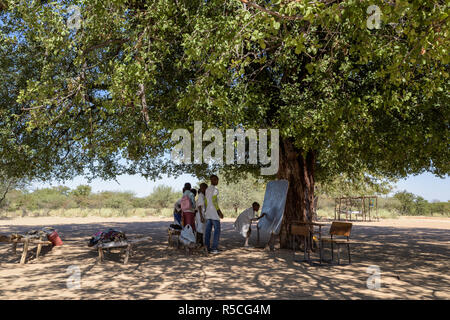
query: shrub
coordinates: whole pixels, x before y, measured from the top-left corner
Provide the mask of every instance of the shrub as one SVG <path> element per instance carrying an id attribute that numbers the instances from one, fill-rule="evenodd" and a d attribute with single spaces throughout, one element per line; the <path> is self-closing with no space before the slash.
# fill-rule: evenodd
<path id="1" fill-rule="evenodd" d="M 166 208 L 171 208 L 178 199 L 182 196 L 181 193 L 175 191 L 172 187 L 163 185 L 158 185 L 153 191 L 147 199 L 151 207 L 159 209 Z"/>

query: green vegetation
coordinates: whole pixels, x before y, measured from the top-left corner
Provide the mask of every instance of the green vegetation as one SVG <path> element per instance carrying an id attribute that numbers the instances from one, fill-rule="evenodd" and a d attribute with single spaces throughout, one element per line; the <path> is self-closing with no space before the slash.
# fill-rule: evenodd
<path id="1" fill-rule="evenodd" d="M 1 209 L 2 215 L 7 217 L 44 216 L 77 217 L 97 216 L 104 217 L 128 217 L 135 216 L 142 217 L 149 216 L 172 217 L 174 203 L 181 197 L 181 192 L 177 192 L 168 186 L 158 185 L 148 197 L 137 197 L 131 192 L 118 192 L 108 191 L 93 193 L 88 185 L 81 185 L 72 190 L 62 186 L 50 188 L 38 189 L 32 192 L 24 190 L 12 190 L 6 196 Z M 382 196 L 378 198 L 378 210 L 380 218 L 395 218 L 401 215 L 410 216 L 418 215 L 427 216 L 450 216 L 450 202 L 430 202 L 407 191 L 398 192 L 392 197 Z M 220 186 L 220 205 L 224 212 L 226 217 L 236 217 L 245 209 L 251 206 L 252 202 L 256 201 L 262 204 L 265 190 L 264 185 L 250 175 L 240 182 L 227 182 L 221 179 Z M 334 218 L 334 198 L 325 194 L 320 194 L 318 202 L 317 211 L 319 217 Z M 341 187 L 346 190 L 347 188 L 344 183 Z"/>
<path id="2" fill-rule="evenodd" d="M 117 192 L 107 191 L 96 193 L 91 193 L 91 187 L 86 185 L 81 185 L 72 190 L 66 187 L 61 186 L 57 187 L 40 189 L 30 192 L 23 190 L 13 190 L 7 194 L 1 208 L 4 214 L 8 216 L 81 216 L 93 215 L 104 216 L 159 215 L 168 216 L 173 212 L 166 210 L 174 206 L 172 205 L 182 194 L 175 192 L 172 188 L 164 186 L 159 186 L 147 197 L 141 198 L 137 197 L 131 192 Z"/>
<path id="3" fill-rule="evenodd" d="M 381 218 L 396 218 L 400 216 L 439 216 L 450 217 L 450 201 L 446 202 L 441 202 L 437 201 L 429 202 L 421 197 L 405 191 L 395 193 L 392 197 L 382 196 L 378 198 L 378 213 Z M 334 218 L 334 198 L 323 195 L 319 196 L 317 212 L 318 210 L 318 216 L 330 218 Z"/>
<path id="4" fill-rule="evenodd" d="M 413 194 L 406 191 L 402 191 L 395 194 L 393 199 L 398 201 L 395 207 L 399 214 L 406 215 L 444 215 L 448 216 L 450 213 L 450 202 L 445 202 L 433 201 L 430 203 L 422 197 Z"/>
<path id="5" fill-rule="evenodd" d="M 258 180 L 249 175 L 243 174 L 244 178 L 238 182 L 227 181 L 225 180 L 220 182 L 220 204 L 225 210 L 225 214 L 228 216 L 236 217 L 244 210 L 251 207 L 252 203 L 256 201 L 262 205 L 265 191 L 265 183 L 258 182 Z"/>
<path id="6" fill-rule="evenodd" d="M 80 0 L 55 1 L 1 0 L 0 16 L 0 169 L 9 177 L 26 177 L 39 179 L 68 178 L 86 174 L 110 179 L 125 173 L 157 178 L 163 173 L 177 174 L 190 173 L 203 178 L 213 171 L 238 177 L 247 172 L 259 175 L 260 165 L 177 165 L 165 156 L 175 145 L 170 136 L 175 129 L 184 128 L 193 133 L 194 120 L 203 121 L 203 129 L 268 128 L 280 129 L 280 165 L 277 178 L 289 180 L 285 224 L 294 219 L 312 220 L 316 183 L 324 185 L 340 176 L 356 179 L 362 176 L 397 178 L 428 171 L 442 177 L 450 172 L 449 125 L 449 26 L 447 1 L 376 1 L 382 13 L 379 29 L 368 29 L 368 1 L 306 1 L 216 0 L 202 1 L 180 0 L 106 0 L 102 1 Z M 79 5 L 82 19 L 79 30 L 67 28 L 68 5 Z M 288 245 L 287 228 L 282 228 L 280 239 L 283 247 Z"/>

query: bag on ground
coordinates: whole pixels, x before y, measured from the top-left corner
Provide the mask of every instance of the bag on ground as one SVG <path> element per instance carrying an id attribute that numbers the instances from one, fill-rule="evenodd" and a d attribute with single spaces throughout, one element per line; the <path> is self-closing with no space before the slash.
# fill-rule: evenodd
<path id="1" fill-rule="evenodd" d="M 180 234 L 180 240 L 183 244 L 187 246 L 192 245 L 196 243 L 196 238 L 195 236 L 192 228 L 191 225 L 186 225 L 183 229 Z"/>

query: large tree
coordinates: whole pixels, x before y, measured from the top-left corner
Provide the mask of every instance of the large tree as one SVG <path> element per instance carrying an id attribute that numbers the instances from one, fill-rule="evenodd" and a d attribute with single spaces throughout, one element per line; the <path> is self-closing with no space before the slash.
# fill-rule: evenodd
<path id="1" fill-rule="evenodd" d="M 373 176 L 398 177 L 429 171 L 441 176 L 449 173 L 448 6 L 445 1 L 307 1 L 187 0 L 47 1 L 3 0 L 0 8 L 1 30 L 0 50 L 5 53 L 0 69 L 3 94 L 0 101 L 2 122 L 0 153 L 2 165 L 12 172 L 40 176 L 66 177 L 83 173 L 110 178 L 122 173 L 138 173 L 154 179 L 163 173 L 174 174 L 189 172 L 201 176 L 219 168 L 214 165 L 174 165 L 167 156 L 174 144 L 170 137 L 174 129 L 186 128 L 193 132 L 194 121 L 202 119 L 204 128 L 276 128 L 280 130 L 280 166 L 276 178 L 289 180 L 290 185 L 281 237 L 282 246 L 287 243 L 287 222 L 293 219 L 311 220 L 312 215 L 315 183 L 330 181 L 341 175 L 350 178 L 364 172 Z M 237 177 L 244 172 L 260 173 L 257 165 L 225 165 L 220 168 L 227 176 Z M 68 29 L 67 21 L 73 13 L 66 10 L 73 3 L 81 9 L 81 29 Z M 367 8 L 374 3 L 381 11 L 381 23 L 374 28 L 372 20 L 378 18 Z"/>

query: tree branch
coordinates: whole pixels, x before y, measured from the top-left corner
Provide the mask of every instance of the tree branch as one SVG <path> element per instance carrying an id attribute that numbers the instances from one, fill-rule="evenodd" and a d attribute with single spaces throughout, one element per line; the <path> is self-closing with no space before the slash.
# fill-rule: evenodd
<path id="1" fill-rule="evenodd" d="M 105 42 L 94 45 L 88 48 L 83 52 L 83 56 L 85 56 L 92 51 L 97 49 L 102 48 L 114 43 L 122 44 L 127 42 L 130 40 L 128 39 L 110 39 L 106 41 Z"/>
<path id="2" fill-rule="evenodd" d="M 247 0 L 239 0 L 245 5 L 247 5 L 256 9 L 264 12 L 270 15 L 277 17 L 281 19 L 288 20 L 302 20 L 305 18 L 302 16 L 290 16 L 284 15 L 274 11 L 269 10 L 259 5 L 252 2 L 250 2 Z"/>
<path id="3" fill-rule="evenodd" d="M 144 119 L 147 125 L 149 122 L 149 117 L 147 109 L 147 105 L 145 89 L 145 85 L 142 83 L 140 84 L 139 85 L 139 90 L 138 94 L 141 100 L 141 111 L 143 115 Z"/>
<path id="4" fill-rule="evenodd" d="M 0 198 L 0 206 L 1 204 L 5 199 L 6 197 L 6 195 L 9 191 L 9 190 L 12 185 L 12 181 L 10 180 L 9 180 L 4 192 L 2 198 Z"/>

